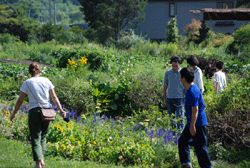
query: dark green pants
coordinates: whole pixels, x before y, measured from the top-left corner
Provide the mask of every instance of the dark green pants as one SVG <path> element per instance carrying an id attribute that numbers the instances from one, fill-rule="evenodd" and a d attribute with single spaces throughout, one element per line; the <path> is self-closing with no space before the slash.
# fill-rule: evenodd
<path id="1" fill-rule="evenodd" d="M 49 121 L 43 121 L 41 115 L 41 108 L 37 107 L 39 108 L 34 108 L 29 111 L 28 120 L 30 135 L 31 136 L 32 152 L 34 161 L 41 160 L 44 158 L 44 155 L 46 147 L 46 135 L 48 131 L 49 125 Z"/>

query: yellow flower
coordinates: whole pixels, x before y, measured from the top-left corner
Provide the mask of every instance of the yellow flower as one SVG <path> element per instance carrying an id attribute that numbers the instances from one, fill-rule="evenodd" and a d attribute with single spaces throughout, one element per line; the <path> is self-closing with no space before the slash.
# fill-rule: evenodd
<path id="1" fill-rule="evenodd" d="M 10 115 L 10 113 L 8 109 L 7 108 L 6 106 L 2 111 L 4 116 L 7 117 L 11 116 Z"/>
<path id="2" fill-rule="evenodd" d="M 87 64 L 88 59 L 84 56 L 82 57 L 81 57 L 79 61 L 80 63 L 80 64 L 84 65 Z"/>
<path id="3" fill-rule="evenodd" d="M 73 59 L 68 59 L 68 64 L 71 66 L 76 66 L 77 64 L 77 62 Z"/>

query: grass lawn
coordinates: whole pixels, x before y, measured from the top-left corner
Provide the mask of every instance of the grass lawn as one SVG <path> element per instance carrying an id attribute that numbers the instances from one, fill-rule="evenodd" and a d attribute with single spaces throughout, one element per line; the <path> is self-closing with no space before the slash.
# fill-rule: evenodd
<path id="1" fill-rule="evenodd" d="M 26 168 L 32 168 L 34 167 L 34 163 L 32 159 L 31 150 L 31 146 L 27 144 L 18 141 L 12 140 L 8 140 L 5 138 L 0 137 L 0 168 L 17 168 L 21 167 Z M 108 168 L 117 167 L 121 167 L 123 166 L 108 165 L 100 164 L 92 162 L 86 161 L 81 161 L 83 162 L 77 161 L 68 160 L 59 157 L 55 158 L 50 157 L 46 157 L 45 160 L 46 164 L 46 168 Z"/>
<path id="2" fill-rule="evenodd" d="M 19 141 L 5 139 L 7 138 L 0 137 L 0 168 L 17 168 L 21 167 L 28 168 L 32 168 L 34 167 L 34 163 L 32 159 L 31 150 L 31 146 L 28 144 L 23 143 Z M 99 164 L 94 162 L 86 161 L 79 161 L 67 160 L 63 158 L 59 157 L 46 157 L 46 168 L 100 168 L 110 168 L 119 167 L 121 168 L 122 166 L 109 165 Z M 242 165 L 234 164 L 230 164 L 226 162 L 222 161 L 217 161 L 215 162 L 213 161 L 214 168 L 248 168 L 249 164 L 240 164 Z"/>

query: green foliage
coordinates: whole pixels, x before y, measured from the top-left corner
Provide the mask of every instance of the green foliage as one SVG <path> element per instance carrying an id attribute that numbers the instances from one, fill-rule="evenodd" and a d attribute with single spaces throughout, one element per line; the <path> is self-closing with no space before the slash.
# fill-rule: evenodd
<path id="1" fill-rule="evenodd" d="M 116 47 L 120 49 L 128 49 L 135 45 L 137 43 L 143 43 L 144 41 L 145 40 L 141 37 L 137 35 L 131 30 L 130 32 L 121 32 L 120 35 L 121 33 L 120 37 L 117 42 L 115 42 Z"/>
<path id="2" fill-rule="evenodd" d="M 209 28 L 207 26 L 205 21 L 203 21 L 201 25 L 201 28 L 199 30 L 199 38 L 198 42 L 200 43 L 205 40 L 209 37 Z"/>
<path id="3" fill-rule="evenodd" d="M 3 137 L 0 137 L 0 147 L 1 151 L 6 151 L 0 153 L 0 159 L 1 167 L 33 167 L 34 165 L 34 161 L 32 160 L 30 144 L 14 140 L 10 140 Z M 78 161 L 65 159 L 61 157 L 54 157 L 46 156 L 45 160 L 46 166 L 47 167 L 56 167 L 65 168 L 69 167 L 80 168 L 84 167 L 87 168 L 100 168 L 98 167 L 107 168 L 116 168 L 120 167 L 122 168 L 124 166 L 110 165 L 106 165 L 92 162 L 88 161 Z"/>
<path id="4" fill-rule="evenodd" d="M 233 33 L 234 41 L 228 46 L 228 50 L 230 53 L 237 54 L 240 52 L 246 52 L 250 50 L 248 50 L 250 47 L 249 48 L 250 44 L 250 24 L 247 24 L 242 26 Z"/>
<path id="5" fill-rule="evenodd" d="M 138 110 L 149 109 L 151 105 L 157 105 L 160 103 L 161 99 L 162 91 L 161 86 L 157 80 L 151 76 L 154 74 L 138 74 L 132 78 L 130 82 L 130 88 L 127 93 L 128 98 L 131 102 L 132 109 L 137 111 Z"/>
<path id="6" fill-rule="evenodd" d="M 91 85 L 87 82 L 85 82 L 70 75 L 70 73 L 68 73 L 63 77 L 62 75 L 61 77 L 56 79 L 52 79 L 55 85 L 56 85 L 56 89 L 58 96 L 61 101 L 61 102 L 67 109 L 71 109 L 77 111 L 79 115 L 83 113 L 90 113 L 94 111 L 95 109 L 95 104 L 92 95 L 92 89 Z M 58 72 L 61 73 L 63 72 Z M 69 75 L 68 77 L 66 76 Z"/>
<path id="7" fill-rule="evenodd" d="M 122 30 L 135 27 L 135 26 L 142 17 L 147 0 L 127 0 L 121 1 L 117 0 L 115 1 L 107 0 L 109 1 L 91 0 L 79 0 L 86 20 L 89 24 L 92 29 L 93 29 L 92 33 L 96 35 L 98 41 L 104 43 L 110 38 L 115 40 L 119 40 L 119 34 Z"/>
<path id="8" fill-rule="evenodd" d="M 167 30 L 166 32 L 167 40 L 166 38 L 167 42 L 173 43 L 177 43 L 179 40 L 179 34 L 177 24 L 177 20 L 175 16 L 174 18 L 170 18 L 172 19 L 168 22 L 167 26 Z"/>
<path id="9" fill-rule="evenodd" d="M 248 74 L 245 78 L 241 79 L 237 79 L 233 80 L 226 90 L 216 97 L 214 97 L 207 109 L 210 120 L 211 125 L 210 132 L 210 136 L 213 141 L 219 141 L 223 143 L 223 145 L 233 147 L 231 146 L 244 147 L 249 147 L 249 136 L 250 138 L 249 130 L 249 126 L 247 125 L 249 122 L 249 114 L 250 108 L 249 101 L 250 97 L 249 96 L 250 88 L 249 83 L 250 79 Z"/>
<path id="10" fill-rule="evenodd" d="M 33 19 L 42 23 L 66 24 L 72 24 L 79 23 L 83 22 L 83 16 L 80 11 L 79 7 L 79 3 L 74 2 L 76 1 L 66 0 L 58 0 L 54 1 L 48 0 L 43 0 L 39 1 L 35 0 L 7 0 L 9 1 L 2 0 L 0 3 L 9 5 L 15 8 L 17 14 L 22 17 L 28 17 Z"/>
<path id="11" fill-rule="evenodd" d="M 114 117 L 115 116 L 122 116 L 131 115 L 132 112 L 131 101 L 126 94 L 128 92 L 129 88 L 127 81 L 120 81 L 122 82 L 114 83 L 97 83 L 94 85 L 93 96 L 97 105 L 97 112 L 101 112 L 103 114 Z"/>
<path id="12" fill-rule="evenodd" d="M 78 59 L 81 57 L 86 57 L 88 60 L 88 66 L 90 70 L 96 70 L 100 68 L 106 56 L 106 53 L 103 52 L 94 48 L 85 48 L 87 49 L 79 50 L 75 50 L 61 49 L 50 54 L 54 57 L 58 58 L 58 67 L 64 68 L 67 67 L 68 61 L 68 59 L 75 58 L 73 59 Z"/>
<path id="13" fill-rule="evenodd" d="M 17 38 L 17 37 L 7 33 L 5 34 L 1 34 L 0 38 L 0 42 L 1 44 L 8 43 L 14 43 L 20 40 Z"/>

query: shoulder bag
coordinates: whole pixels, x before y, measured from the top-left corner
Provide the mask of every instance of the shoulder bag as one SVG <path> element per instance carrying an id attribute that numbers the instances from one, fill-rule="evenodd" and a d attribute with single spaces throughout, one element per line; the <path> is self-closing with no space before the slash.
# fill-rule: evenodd
<path id="1" fill-rule="evenodd" d="M 42 120 L 45 121 L 54 121 L 56 116 L 56 111 L 52 108 L 43 108 L 40 103 L 39 103 L 37 98 L 36 97 L 32 92 L 28 85 L 27 83 L 27 85 L 31 93 L 41 108 L 42 115 L 40 116 L 42 116 Z"/>

